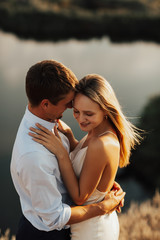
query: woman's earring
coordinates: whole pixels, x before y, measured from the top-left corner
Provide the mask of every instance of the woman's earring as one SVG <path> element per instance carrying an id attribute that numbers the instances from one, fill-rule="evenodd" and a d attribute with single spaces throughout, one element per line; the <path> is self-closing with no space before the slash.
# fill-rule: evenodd
<path id="1" fill-rule="evenodd" d="M 107 121 L 108 116 L 106 115 L 104 117 Z"/>

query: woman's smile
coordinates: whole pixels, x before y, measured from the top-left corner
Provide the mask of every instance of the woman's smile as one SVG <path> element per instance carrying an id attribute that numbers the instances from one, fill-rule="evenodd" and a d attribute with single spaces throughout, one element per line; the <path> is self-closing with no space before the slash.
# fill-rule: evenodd
<path id="1" fill-rule="evenodd" d="M 87 127 L 90 123 L 80 123 L 80 126 L 83 127 Z"/>

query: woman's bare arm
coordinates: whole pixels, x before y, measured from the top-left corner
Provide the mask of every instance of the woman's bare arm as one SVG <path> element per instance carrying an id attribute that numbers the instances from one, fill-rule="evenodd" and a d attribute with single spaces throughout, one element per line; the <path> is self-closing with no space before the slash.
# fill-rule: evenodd
<path id="1" fill-rule="evenodd" d="M 101 141 L 97 140 L 89 144 L 87 153 L 86 157 L 81 174 L 79 180 L 75 175 L 69 156 L 66 150 L 63 146 L 61 141 L 59 137 L 54 136 L 50 131 L 40 125 L 36 125 L 43 131 L 31 128 L 36 134 L 30 133 L 31 136 L 34 137 L 34 140 L 42 144 L 57 156 L 59 163 L 59 165 L 63 179 L 68 190 L 73 200 L 76 204 L 81 205 L 86 201 L 98 185 L 104 171 L 104 169 L 108 167 L 109 176 L 108 183 L 106 190 L 108 190 L 112 187 L 117 168 L 114 165 L 114 161 L 109 161 L 108 151 L 104 151 L 104 147 Z M 56 136 L 58 136 L 58 133 L 55 127 Z"/>
<path id="2" fill-rule="evenodd" d="M 78 180 L 75 175 L 71 163 L 69 159 L 68 154 L 62 152 L 57 155 L 62 176 L 68 190 L 74 202 L 78 205 L 82 205 L 89 197 L 95 189 L 100 187 L 100 190 L 105 192 L 110 190 L 112 188 L 118 166 L 118 161 L 111 159 L 110 152 L 115 151 L 114 147 L 110 143 L 104 147 L 102 142 L 98 140 L 93 141 L 95 142 L 90 142 L 84 162 L 82 170 Z M 107 171 L 107 176 L 106 176 L 103 184 L 99 184 L 105 171 Z M 106 147 L 111 149 L 108 151 L 106 151 L 102 148 L 106 148 Z"/>

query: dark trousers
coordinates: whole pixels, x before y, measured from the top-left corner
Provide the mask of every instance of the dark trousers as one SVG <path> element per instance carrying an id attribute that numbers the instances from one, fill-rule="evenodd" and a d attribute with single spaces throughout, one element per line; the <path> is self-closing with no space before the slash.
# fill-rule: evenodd
<path id="1" fill-rule="evenodd" d="M 57 230 L 49 231 L 49 232 L 37 230 L 23 215 L 20 220 L 18 230 L 16 236 L 16 240 L 70 240 L 70 230 L 68 229 L 64 229 L 59 231 Z"/>

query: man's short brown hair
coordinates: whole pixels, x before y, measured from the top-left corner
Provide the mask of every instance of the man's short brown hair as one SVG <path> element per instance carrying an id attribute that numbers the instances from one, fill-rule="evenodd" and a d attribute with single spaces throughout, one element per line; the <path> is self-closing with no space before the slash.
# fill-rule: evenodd
<path id="1" fill-rule="evenodd" d="M 72 71 L 62 64 L 54 60 L 45 60 L 37 63 L 30 68 L 26 76 L 26 93 L 30 103 L 34 106 L 38 106 L 43 99 L 47 99 L 53 104 L 57 104 L 65 95 L 69 93 L 70 90 L 75 90 L 75 87 L 78 82 L 77 78 L 76 77 Z"/>

